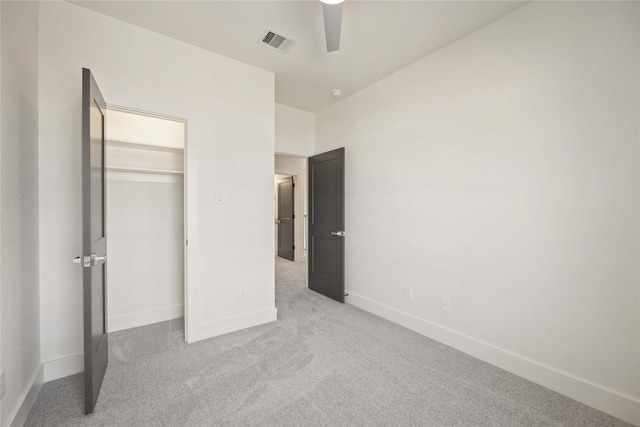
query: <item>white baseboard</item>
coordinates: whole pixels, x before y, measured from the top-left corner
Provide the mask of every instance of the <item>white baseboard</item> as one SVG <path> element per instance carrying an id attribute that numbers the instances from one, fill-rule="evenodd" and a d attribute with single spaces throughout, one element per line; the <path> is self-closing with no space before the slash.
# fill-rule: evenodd
<path id="1" fill-rule="evenodd" d="M 438 324 L 401 311 L 383 304 L 347 291 L 348 295 L 346 302 L 388 320 L 498 367 L 559 393 L 625 421 L 640 426 L 640 400 L 622 394 L 546 365 Z"/>
<path id="2" fill-rule="evenodd" d="M 34 373 L 27 386 L 19 398 L 18 401 L 13 409 L 5 419 L 6 421 L 2 420 L 2 426 L 21 427 L 24 425 L 43 384 L 44 371 L 43 364 L 40 364 L 38 368 Z"/>
<path id="3" fill-rule="evenodd" d="M 184 317 L 184 308 L 183 304 L 170 306 L 164 307 L 156 309 L 133 313 L 119 316 L 109 317 L 108 322 L 108 332 L 113 332 L 152 324 L 177 318 Z"/>
<path id="4" fill-rule="evenodd" d="M 238 316 L 236 316 L 198 325 L 191 325 L 187 342 L 191 343 L 205 339 L 267 323 L 277 320 L 277 310 L 275 307 Z"/>
<path id="5" fill-rule="evenodd" d="M 83 353 L 79 353 L 70 355 L 42 362 L 44 365 L 44 381 L 47 382 L 79 373 L 84 372 L 84 357 Z"/>

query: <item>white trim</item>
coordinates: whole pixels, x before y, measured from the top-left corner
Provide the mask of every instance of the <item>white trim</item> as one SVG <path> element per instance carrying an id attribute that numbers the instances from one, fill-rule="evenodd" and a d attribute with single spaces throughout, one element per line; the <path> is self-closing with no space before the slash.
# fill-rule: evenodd
<path id="1" fill-rule="evenodd" d="M 173 153 L 176 154 L 183 155 L 184 151 L 184 148 L 163 147 L 161 146 L 121 141 L 114 139 L 106 139 L 107 146 L 140 150 L 163 152 Z"/>
<path id="2" fill-rule="evenodd" d="M 108 331 L 109 333 L 157 323 L 177 318 L 183 317 L 184 313 L 184 307 L 183 303 L 178 305 L 168 306 L 124 315 L 109 317 L 108 322 Z"/>
<path id="3" fill-rule="evenodd" d="M 3 426 L 20 427 L 24 425 L 43 384 L 44 370 L 43 364 L 40 364 L 30 380 L 26 388 L 21 395 L 12 411 L 9 414 L 5 422 L 2 423 Z"/>
<path id="4" fill-rule="evenodd" d="M 65 356 L 59 358 L 48 360 L 43 362 L 44 366 L 44 382 L 47 382 L 73 375 L 84 371 L 84 357 L 83 352 L 71 355 Z"/>
<path id="5" fill-rule="evenodd" d="M 308 159 L 309 157 L 314 155 L 315 154 L 308 155 L 298 154 L 294 154 L 290 153 L 282 152 L 275 151 L 274 154 L 276 155 L 292 157 Z"/>
<path id="6" fill-rule="evenodd" d="M 635 425 L 640 425 L 640 400 L 615 391 L 515 353 L 435 323 L 401 311 L 383 304 L 347 291 L 348 295 L 346 302 L 388 320 L 498 367 L 590 406 Z"/>
<path id="7" fill-rule="evenodd" d="M 162 119 L 184 123 L 186 124 L 186 119 L 181 117 L 163 114 L 164 113 L 157 113 L 139 109 L 115 105 L 107 103 L 107 110 L 112 110 L 136 114 L 144 116 Z"/>
<path id="8" fill-rule="evenodd" d="M 141 182 L 163 183 L 174 184 L 184 184 L 183 172 L 161 171 L 157 171 L 136 169 L 116 168 L 107 168 L 107 180 L 118 181 Z"/>
<path id="9" fill-rule="evenodd" d="M 245 329 L 278 320 L 277 319 L 277 310 L 275 307 L 250 313 L 223 319 L 217 321 L 200 324 L 192 328 L 188 343 L 191 343 L 224 334 Z"/>

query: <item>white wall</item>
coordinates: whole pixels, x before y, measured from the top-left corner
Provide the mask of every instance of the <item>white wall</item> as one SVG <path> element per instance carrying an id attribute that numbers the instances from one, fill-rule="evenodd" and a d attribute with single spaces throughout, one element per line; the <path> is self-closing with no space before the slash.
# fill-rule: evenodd
<path id="1" fill-rule="evenodd" d="M 184 311 L 183 210 L 183 181 L 181 175 L 109 172 L 107 184 L 107 235 L 109 247 L 109 262 L 107 266 L 109 332 L 150 324 L 183 316 Z"/>
<path id="2" fill-rule="evenodd" d="M 41 251 L 48 255 L 41 260 L 41 293 L 42 357 L 45 362 L 45 378 L 51 379 L 82 371 L 82 316 L 81 269 L 69 261 L 81 251 L 80 156 L 81 67 L 91 69 L 108 103 L 187 119 L 187 198 L 190 209 L 186 220 L 189 227 L 187 268 L 189 276 L 187 303 L 190 313 L 187 322 L 190 342 L 275 319 L 272 206 L 274 135 L 274 78 L 272 74 L 204 50 L 96 13 L 67 2 L 41 2 L 40 7 L 40 157 L 48 159 L 40 168 Z M 246 300 L 238 301 L 238 287 L 246 287 Z M 216 195 L 220 195 L 224 203 L 216 203 Z"/>
<path id="3" fill-rule="evenodd" d="M 315 127 L 315 114 L 280 104 L 275 104 L 275 152 L 281 154 L 286 154 L 304 156 L 309 156 L 314 154 Z"/>
<path id="4" fill-rule="evenodd" d="M 38 10 L 37 3 L 27 2 L 1 2 L 1 11 L 1 127 L 0 200 L 1 211 L 0 242 L 0 278 L 2 299 L 1 314 L 1 332 L 2 350 L 0 370 L 4 371 L 6 382 L 6 394 L 1 403 L 2 411 L 0 425 L 6 426 L 14 422 L 21 425 L 24 420 L 42 382 L 42 373 L 40 361 L 40 343 L 38 261 L 39 257 L 38 226 Z"/>
<path id="5" fill-rule="evenodd" d="M 281 155 L 275 155 L 275 174 L 294 175 L 294 181 L 295 185 L 294 192 L 294 211 L 295 215 L 294 228 L 294 237 L 295 245 L 294 258 L 296 262 L 304 262 L 306 259 L 306 229 L 307 191 L 307 159 L 305 158 Z"/>
<path id="6" fill-rule="evenodd" d="M 348 301 L 623 419 L 640 423 L 639 190 L 639 4 L 618 2 L 535 2 L 394 74 L 316 115 L 316 153 L 346 146 L 346 281 Z M 441 296 L 452 297 L 453 311 L 449 315 L 439 309 Z M 413 300 L 404 299 L 404 286 L 413 287 Z"/>

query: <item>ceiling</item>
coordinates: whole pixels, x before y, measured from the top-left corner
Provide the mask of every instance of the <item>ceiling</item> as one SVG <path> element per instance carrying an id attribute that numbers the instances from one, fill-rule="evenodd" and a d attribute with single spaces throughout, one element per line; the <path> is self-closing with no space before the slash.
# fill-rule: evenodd
<path id="1" fill-rule="evenodd" d="M 524 5 L 527 1 L 369 1 L 347 0 L 344 4 L 340 52 L 326 53 L 321 2 L 317 0 L 301 1 L 110 1 L 74 1 L 78 5 L 276 73 L 276 102 L 311 112 L 317 112 L 337 101 L 330 96 L 331 89 L 342 89 L 344 98 L 396 71 L 476 30 Z M 269 28 L 297 41 L 287 54 L 283 54 L 258 44 Z"/>

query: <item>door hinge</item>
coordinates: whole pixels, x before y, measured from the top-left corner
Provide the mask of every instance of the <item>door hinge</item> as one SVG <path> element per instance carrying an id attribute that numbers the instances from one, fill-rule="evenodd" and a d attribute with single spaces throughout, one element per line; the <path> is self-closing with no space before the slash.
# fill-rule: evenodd
<path id="1" fill-rule="evenodd" d="M 292 215 L 292 219 L 295 219 L 295 215 Z"/>
<path id="2" fill-rule="evenodd" d="M 293 250 L 295 250 L 295 244 L 293 247 Z"/>

